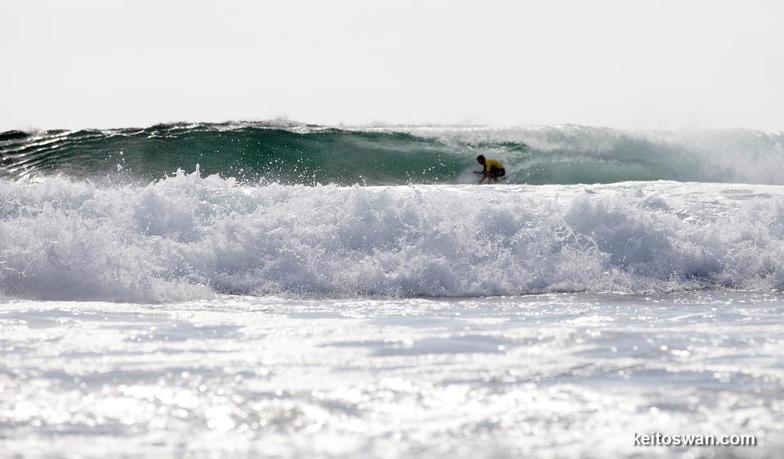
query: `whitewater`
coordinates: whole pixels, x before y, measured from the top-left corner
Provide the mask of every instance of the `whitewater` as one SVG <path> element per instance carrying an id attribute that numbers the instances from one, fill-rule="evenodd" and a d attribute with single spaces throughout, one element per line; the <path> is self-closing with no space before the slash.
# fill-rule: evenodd
<path id="1" fill-rule="evenodd" d="M 776 457 L 784 443 L 784 294 L 784 135 L 760 131 L 634 132 L 576 126 L 505 128 L 430 126 L 325 127 L 284 122 L 181 124 L 112 130 L 9 132 L 0 134 L 0 441 L 4 454 L 38 457 L 136 456 L 259 457 Z M 755 447 L 638 447 L 633 436 L 650 433 L 756 435 Z M 503 160 L 510 178 L 496 185 L 474 185 L 477 153 Z"/>

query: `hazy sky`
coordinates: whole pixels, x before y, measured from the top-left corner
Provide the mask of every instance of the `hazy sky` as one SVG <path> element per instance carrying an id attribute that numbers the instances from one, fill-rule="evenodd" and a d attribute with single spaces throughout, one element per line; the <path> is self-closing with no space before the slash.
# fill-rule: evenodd
<path id="1" fill-rule="evenodd" d="M 313 123 L 478 123 L 500 125 L 573 123 L 631 128 L 670 128 L 743 127 L 784 130 L 784 0 L 677 0 L 407 1 L 335 0 L 325 1 L 0 0 L 0 129 L 142 126 L 163 121 L 286 118 Z"/>

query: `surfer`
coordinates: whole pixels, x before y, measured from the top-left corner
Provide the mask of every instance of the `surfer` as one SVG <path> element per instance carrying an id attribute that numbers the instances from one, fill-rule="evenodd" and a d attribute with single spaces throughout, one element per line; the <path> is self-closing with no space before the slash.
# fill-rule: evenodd
<path id="1" fill-rule="evenodd" d="M 499 177 L 505 176 L 505 169 L 503 165 L 499 160 L 493 159 L 486 159 L 483 155 L 479 155 L 476 160 L 483 165 L 483 171 L 475 173 L 484 175 L 483 176 L 479 183 L 483 183 L 485 179 L 489 179 L 497 183 Z"/>

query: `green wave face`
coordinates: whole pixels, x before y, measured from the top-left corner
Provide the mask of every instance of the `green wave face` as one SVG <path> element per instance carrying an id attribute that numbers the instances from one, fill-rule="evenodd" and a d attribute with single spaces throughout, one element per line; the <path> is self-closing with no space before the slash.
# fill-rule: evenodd
<path id="1" fill-rule="evenodd" d="M 87 131 L 71 133 L 53 132 L 7 141 L 1 153 L 6 174 L 17 177 L 56 173 L 86 177 L 108 174 L 118 174 L 151 180 L 182 169 L 191 171 L 198 165 L 203 174 L 217 174 L 242 180 L 313 184 L 318 183 L 382 183 L 437 182 L 455 177 L 464 166 L 464 158 L 451 154 L 450 149 L 436 141 L 421 139 L 402 133 L 380 133 L 327 130 L 300 132 L 282 129 L 248 127 L 224 130 L 211 126 L 187 127 L 165 126 L 136 131 L 91 132 Z"/>
<path id="2" fill-rule="evenodd" d="M 745 131 L 714 132 L 706 138 L 673 141 L 670 137 L 626 133 L 614 130 L 566 126 L 542 129 L 490 130 L 432 128 L 344 130 L 305 125 L 244 124 L 159 125 L 144 129 L 25 132 L 11 131 L 0 134 L 0 177 L 25 178 L 54 174 L 88 178 L 109 177 L 139 181 L 155 180 L 181 169 L 190 172 L 198 167 L 203 175 L 217 174 L 250 183 L 374 185 L 420 183 L 472 183 L 477 180 L 470 171 L 481 169 L 475 159 L 479 153 L 502 160 L 507 170 L 506 183 L 551 184 L 604 183 L 634 180 L 735 181 L 758 183 L 784 183 L 784 176 L 777 167 L 784 155 L 782 136 Z"/>

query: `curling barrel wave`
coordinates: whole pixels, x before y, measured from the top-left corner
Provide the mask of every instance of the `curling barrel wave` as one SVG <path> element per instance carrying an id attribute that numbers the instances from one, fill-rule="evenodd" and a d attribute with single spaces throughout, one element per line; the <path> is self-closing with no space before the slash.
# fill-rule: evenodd
<path id="1" fill-rule="evenodd" d="M 784 136 L 778 133 L 738 130 L 677 133 L 669 132 L 634 132 L 575 126 L 497 129 L 461 127 L 414 127 L 338 129 L 291 123 L 228 123 L 220 124 L 169 124 L 140 129 L 26 132 L 13 131 L 0 134 L 0 178 L 21 179 L 55 175 L 146 184 L 181 169 L 192 171 L 198 165 L 204 175 L 218 174 L 248 183 L 375 185 L 404 184 L 469 183 L 475 180 L 470 171 L 479 167 L 474 160 L 479 153 L 504 161 L 508 174 L 505 184 L 568 184 L 663 180 L 784 184 Z"/>

